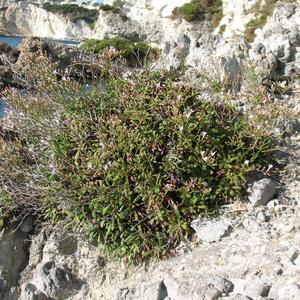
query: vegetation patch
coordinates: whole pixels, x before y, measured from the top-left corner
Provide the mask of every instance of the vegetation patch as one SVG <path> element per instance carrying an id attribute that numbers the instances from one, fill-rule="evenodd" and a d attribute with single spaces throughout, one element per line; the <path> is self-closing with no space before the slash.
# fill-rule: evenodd
<path id="1" fill-rule="evenodd" d="M 192 22 L 198 20 L 202 21 L 205 20 L 211 20 L 215 28 L 223 17 L 222 4 L 222 0 L 194 0 L 190 3 L 187 3 L 180 7 L 175 8 L 173 12 L 173 16 L 182 18 L 189 22 Z"/>
<path id="2" fill-rule="evenodd" d="M 128 17 L 123 13 L 121 9 L 122 5 L 121 4 L 117 5 L 101 4 L 99 7 L 99 9 L 107 12 L 111 12 L 115 14 L 119 14 L 119 15 L 123 21 L 127 21 L 128 19 Z"/>
<path id="3" fill-rule="evenodd" d="M 103 4 L 99 6 L 100 9 L 104 11 L 110 11 L 116 14 L 120 13 L 121 11 L 121 9 L 119 7 L 110 5 L 108 4 Z"/>
<path id="4" fill-rule="evenodd" d="M 64 228 L 87 233 L 90 239 L 97 241 L 111 255 L 128 260 L 140 260 L 151 257 L 158 258 L 168 255 L 172 248 L 191 233 L 190 222 L 200 214 L 213 212 L 219 206 L 241 197 L 248 173 L 266 168 L 273 143 L 269 133 L 251 122 L 247 115 L 241 114 L 233 105 L 220 101 L 216 102 L 207 99 L 208 93 L 181 83 L 180 74 L 163 71 L 137 71 L 124 78 L 118 73 L 108 72 L 109 76 L 101 78 L 88 88 L 63 74 L 64 80 L 59 80 L 53 64 L 44 58 L 30 53 L 27 64 L 30 70 L 24 80 L 34 87 L 25 94 L 12 89 L 5 94 L 12 112 L 10 117 L 16 128 L 0 131 L 0 155 L 1 217 L 6 218 L 30 212 L 54 223 L 63 224 Z M 96 64 L 103 66 L 103 61 Z"/>
<path id="5" fill-rule="evenodd" d="M 68 17 L 71 21 L 75 23 L 79 20 L 83 20 L 84 21 L 92 26 L 97 20 L 99 16 L 99 11 L 96 9 L 89 9 L 79 5 L 75 4 L 52 4 L 48 2 L 47 2 L 41 7 L 47 11 L 48 11 L 55 14 L 59 14 Z"/>
<path id="6" fill-rule="evenodd" d="M 119 51 L 121 56 L 127 59 L 134 59 L 138 58 L 142 60 L 147 57 L 148 58 L 154 57 L 158 55 L 158 50 L 149 46 L 149 44 L 142 42 L 134 42 L 128 39 L 124 38 L 117 37 L 115 38 L 108 38 L 101 40 L 91 39 L 86 41 L 82 43 L 81 47 L 86 51 L 91 52 L 96 54 L 101 52 L 106 49 L 111 47 Z"/>

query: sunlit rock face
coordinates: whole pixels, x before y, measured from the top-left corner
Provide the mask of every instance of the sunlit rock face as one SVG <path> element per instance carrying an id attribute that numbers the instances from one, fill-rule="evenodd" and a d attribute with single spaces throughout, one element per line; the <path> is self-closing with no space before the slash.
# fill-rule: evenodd
<path id="1" fill-rule="evenodd" d="M 234 0 L 223 0 L 223 14 L 224 16 L 220 24 L 219 29 L 222 25 L 225 28 L 223 34 L 224 38 L 230 39 L 236 37 L 236 35 L 242 35 L 246 28 L 247 23 L 256 17 L 255 11 L 256 13 L 266 1 L 262 0 L 242 0 L 238 1 Z"/>
<path id="2" fill-rule="evenodd" d="M 279 2 L 276 7 L 273 14 L 269 19 L 263 29 L 256 30 L 256 37 L 252 45 L 250 52 L 250 57 L 254 60 L 264 69 L 269 71 L 271 75 L 275 77 L 282 76 L 289 76 L 287 77 L 299 76 L 300 70 L 300 5 L 295 3 L 287 4 L 288 3 Z"/>
<path id="3" fill-rule="evenodd" d="M 83 22 L 72 23 L 66 18 L 48 12 L 37 5 L 28 3 L 27 1 L 20 1 L 12 4 L 3 12 L 0 26 L 2 31 L 9 34 L 16 35 L 22 35 L 46 37 L 57 38 L 76 38 L 80 36 L 87 36 L 91 35 L 91 30 L 87 24 Z"/>

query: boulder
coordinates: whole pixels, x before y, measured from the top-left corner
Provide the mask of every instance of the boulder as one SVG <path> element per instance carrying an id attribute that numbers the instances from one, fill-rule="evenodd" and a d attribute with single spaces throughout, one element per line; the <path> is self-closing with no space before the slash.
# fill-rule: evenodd
<path id="1" fill-rule="evenodd" d="M 248 193 L 248 199 L 252 205 L 253 206 L 266 205 L 269 201 L 273 199 L 273 198 L 276 193 L 276 186 L 274 182 L 270 179 L 269 178 L 265 178 L 258 181 L 256 181 L 249 187 L 247 191 Z"/>
<path id="2" fill-rule="evenodd" d="M 53 298 L 64 299 L 68 297 L 72 293 L 73 287 L 78 285 L 78 283 L 72 274 L 63 268 L 55 264 L 55 262 L 50 261 L 45 263 L 44 263 L 39 266 L 35 276 L 34 282 L 36 287 L 40 292 L 48 297 Z"/>

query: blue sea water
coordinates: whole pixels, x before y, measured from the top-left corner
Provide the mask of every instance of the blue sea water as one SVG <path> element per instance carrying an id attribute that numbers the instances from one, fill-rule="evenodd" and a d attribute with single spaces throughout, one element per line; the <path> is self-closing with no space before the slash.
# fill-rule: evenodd
<path id="1" fill-rule="evenodd" d="M 0 42 L 3 42 L 11 46 L 12 47 L 16 47 L 21 43 L 22 39 L 21 37 L 6 36 L 0 35 Z"/>
<path id="2" fill-rule="evenodd" d="M 13 47 L 17 47 L 22 41 L 23 37 L 15 36 L 8 36 L 0 35 L 0 42 L 4 42 Z M 68 40 L 62 40 L 50 39 L 46 39 L 47 41 L 61 43 L 69 45 L 75 45 L 80 43 L 78 41 Z"/>
<path id="3" fill-rule="evenodd" d="M 5 107 L 6 109 L 5 103 L 0 100 L 0 118 L 4 117 L 5 113 Z"/>

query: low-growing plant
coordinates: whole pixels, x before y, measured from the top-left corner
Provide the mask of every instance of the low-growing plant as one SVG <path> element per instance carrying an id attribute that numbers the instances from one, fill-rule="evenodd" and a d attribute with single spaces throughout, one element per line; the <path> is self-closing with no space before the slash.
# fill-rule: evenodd
<path id="1" fill-rule="evenodd" d="M 113 48 L 119 51 L 120 55 L 124 58 L 130 60 L 134 60 L 138 59 L 142 63 L 145 58 L 155 58 L 158 54 L 158 50 L 155 48 L 153 48 L 148 44 L 144 42 L 134 42 L 128 39 L 124 38 L 117 37 L 115 38 L 107 38 L 102 40 L 90 39 L 82 43 L 81 48 L 88 52 L 91 52 L 97 54 L 108 48 Z"/>
<path id="2" fill-rule="evenodd" d="M 97 20 L 99 16 L 99 11 L 96 9 L 89 9 L 79 5 L 75 4 L 52 4 L 48 2 L 47 2 L 42 5 L 45 10 L 55 14 L 59 14 L 68 17 L 71 21 L 75 23 L 79 20 L 83 20 L 84 21 L 92 26 Z"/>
<path id="3" fill-rule="evenodd" d="M 194 0 L 190 3 L 186 3 L 180 7 L 176 7 L 173 12 L 173 16 L 177 17 L 177 16 L 181 17 L 187 21 L 192 22 L 198 20 L 202 21 L 203 20 L 208 20 L 212 21 L 214 27 L 216 27 L 223 16 L 222 1 L 218 0 L 217 1 L 213 0 Z"/>
<path id="4" fill-rule="evenodd" d="M 41 56 L 30 54 L 27 67 L 31 70 L 24 79 L 31 87 L 25 94 L 12 89 L 5 93 L 11 110 L 10 119 L 14 125 L 9 135 L 7 128 L 0 137 L 0 185 L 8 200 L 0 203 L 1 215 L 10 216 L 12 211 L 16 214 L 32 210 L 54 223 L 62 223 L 72 230 L 85 231 L 92 240 L 96 240 L 111 255 L 132 260 L 166 256 L 174 246 L 191 233 L 189 222 L 203 212 L 212 212 L 219 206 L 240 197 L 248 174 L 265 166 L 272 147 L 272 139 L 267 131 L 255 129 L 246 115 L 242 114 L 230 104 L 208 100 L 206 93 L 181 83 L 179 74 L 165 71 L 137 71 L 124 78 L 118 74 L 111 73 L 88 87 L 72 80 L 64 73 L 64 80 L 60 80 L 51 62 Z"/>

